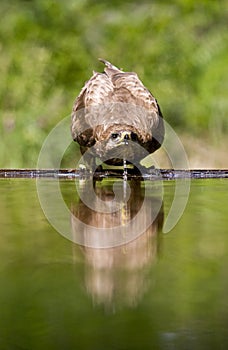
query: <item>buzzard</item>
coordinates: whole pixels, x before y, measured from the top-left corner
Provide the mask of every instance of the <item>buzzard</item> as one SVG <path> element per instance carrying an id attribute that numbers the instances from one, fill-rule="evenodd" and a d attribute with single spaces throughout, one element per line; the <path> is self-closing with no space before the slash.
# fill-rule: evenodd
<path id="1" fill-rule="evenodd" d="M 155 98 L 139 79 L 136 73 L 132 72 L 125 72 L 119 69 L 104 59 L 99 60 L 105 64 L 104 73 L 94 72 L 92 76 L 85 84 L 75 102 L 73 108 L 71 130 L 73 139 L 80 145 L 81 153 L 84 154 L 86 161 L 89 165 L 95 164 L 97 157 L 101 162 L 111 165 L 123 165 L 124 161 L 136 165 L 147 155 L 155 151 L 161 146 L 164 136 L 164 127 L 162 114 L 158 104 Z"/>

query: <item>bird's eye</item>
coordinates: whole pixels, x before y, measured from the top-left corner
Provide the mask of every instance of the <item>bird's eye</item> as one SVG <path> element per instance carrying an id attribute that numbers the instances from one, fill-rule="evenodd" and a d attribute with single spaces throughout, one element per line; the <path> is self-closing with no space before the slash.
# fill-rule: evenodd
<path id="1" fill-rule="evenodd" d="M 132 132 L 131 133 L 131 140 L 133 141 L 137 141 L 138 139 L 138 137 L 136 133 Z"/>
<path id="2" fill-rule="evenodd" d="M 112 133 L 111 136 L 112 139 L 116 139 L 119 135 L 118 133 Z"/>

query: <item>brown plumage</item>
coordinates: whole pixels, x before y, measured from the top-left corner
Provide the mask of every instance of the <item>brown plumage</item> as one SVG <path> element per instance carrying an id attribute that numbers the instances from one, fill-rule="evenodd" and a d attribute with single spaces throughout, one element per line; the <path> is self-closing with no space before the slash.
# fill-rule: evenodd
<path id="1" fill-rule="evenodd" d="M 106 60 L 100 59 L 106 66 L 103 73 L 94 72 L 92 77 L 86 82 L 74 104 L 72 114 L 72 122 L 71 129 L 73 139 L 79 143 L 82 154 L 86 153 L 88 162 L 93 161 L 97 156 L 103 162 L 114 165 L 123 164 L 123 159 L 136 164 L 149 153 L 156 151 L 162 144 L 164 136 L 164 127 L 162 115 L 158 104 L 155 98 L 141 82 L 136 73 L 132 72 L 123 72 Z"/>

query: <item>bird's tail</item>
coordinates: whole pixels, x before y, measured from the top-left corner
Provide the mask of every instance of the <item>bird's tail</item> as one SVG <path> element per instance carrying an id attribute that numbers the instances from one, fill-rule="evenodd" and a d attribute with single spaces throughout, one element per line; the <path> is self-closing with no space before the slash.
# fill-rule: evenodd
<path id="1" fill-rule="evenodd" d="M 108 69 L 115 70 L 116 72 L 116 70 L 120 72 L 123 72 L 121 70 L 112 64 L 108 61 L 104 59 L 100 58 L 99 57 L 99 61 L 100 61 L 105 64 L 105 65 Z"/>

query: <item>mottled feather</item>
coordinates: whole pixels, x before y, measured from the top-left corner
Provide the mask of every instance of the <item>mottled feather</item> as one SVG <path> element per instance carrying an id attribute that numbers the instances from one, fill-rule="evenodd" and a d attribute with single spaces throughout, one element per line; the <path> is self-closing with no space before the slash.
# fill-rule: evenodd
<path id="1" fill-rule="evenodd" d="M 92 77 L 86 82 L 74 104 L 72 114 L 72 124 L 71 128 L 73 139 L 79 143 L 81 147 L 82 153 L 93 146 L 93 155 L 100 157 L 105 156 L 106 146 L 104 142 L 107 141 L 112 133 L 126 130 L 131 131 L 137 134 L 137 140 L 139 144 L 151 153 L 158 149 L 163 141 L 164 135 L 164 128 L 162 116 L 159 106 L 155 98 L 139 79 L 136 73 L 132 72 L 124 72 L 105 60 L 100 60 L 106 65 L 103 73 L 94 72 Z"/>

